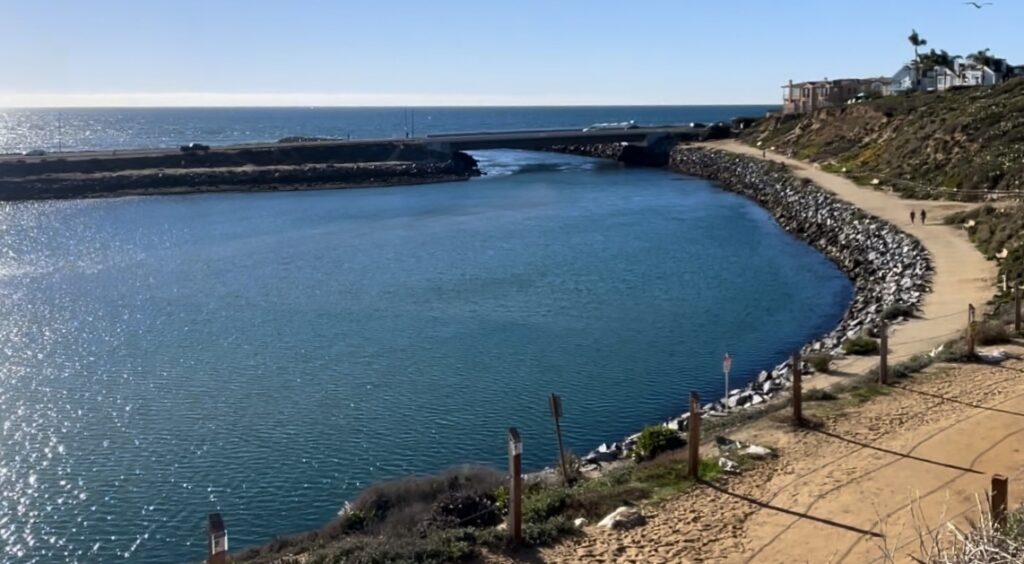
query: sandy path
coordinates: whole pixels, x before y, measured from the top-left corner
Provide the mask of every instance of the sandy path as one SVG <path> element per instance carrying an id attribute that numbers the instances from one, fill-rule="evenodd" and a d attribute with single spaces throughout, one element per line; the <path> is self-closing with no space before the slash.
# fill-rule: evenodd
<path id="1" fill-rule="evenodd" d="M 775 417 L 759 421 L 733 436 L 777 447 L 780 459 L 714 488 L 702 485 L 649 511 L 648 525 L 621 533 L 589 527 L 585 536 L 541 553 L 545 561 L 632 562 L 846 562 L 855 563 L 881 561 L 883 544 L 894 548 L 900 562 L 917 547 L 916 525 L 909 510 L 915 499 L 928 526 L 938 526 L 943 515 L 963 523 L 966 517 L 976 517 L 976 496 L 987 492 L 993 472 L 1011 476 L 1011 506 L 1021 501 L 1019 482 L 1024 474 L 1024 362 L 1015 361 L 1001 367 L 943 365 L 862 406 L 840 410 L 830 402 L 810 403 L 813 413 L 825 423 L 821 431 L 797 430 Z"/>
<path id="2" fill-rule="evenodd" d="M 797 176 L 809 179 L 869 213 L 891 222 L 919 239 L 932 256 L 935 273 L 931 292 L 924 300 L 921 316 L 895 328 L 890 338 L 890 360 L 897 362 L 916 353 L 930 351 L 963 330 L 966 324 L 968 304 L 973 304 L 981 309 L 992 296 L 997 275 L 996 265 L 986 260 L 970 242 L 965 232 L 943 225 L 942 218 L 951 213 L 972 207 L 977 204 L 934 201 L 907 200 L 886 192 L 860 186 L 843 177 L 823 171 L 808 163 L 788 158 L 769 151 L 768 159 L 787 164 Z M 706 144 L 716 148 L 760 158 L 762 151 L 733 140 L 727 140 Z M 841 372 L 861 374 L 877 363 L 877 357 L 849 359 L 837 366 Z M 912 210 L 919 212 L 926 209 L 929 223 L 922 225 L 919 220 L 911 225 L 909 215 Z"/>

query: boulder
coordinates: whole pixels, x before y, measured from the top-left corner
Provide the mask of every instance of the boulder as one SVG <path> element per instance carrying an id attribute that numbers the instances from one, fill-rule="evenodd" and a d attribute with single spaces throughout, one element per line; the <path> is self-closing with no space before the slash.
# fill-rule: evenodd
<path id="1" fill-rule="evenodd" d="M 772 450 L 762 446 L 756 445 L 749 445 L 744 449 L 742 450 L 742 454 L 754 459 L 764 459 L 773 457 L 774 455 Z"/>
<path id="2" fill-rule="evenodd" d="M 646 519 L 637 508 L 623 506 L 618 508 L 600 521 L 597 526 L 613 530 L 626 530 L 641 526 L 646 523 Z"/>
<path id="3" fill-rule="evenodd" d="M 582 529 L 590 523 L 586 518 L 581 517 L 573 520 L 573 526 L 578 529 Z"/>
<path id="4" fill-rule="evenodd" d="M 737 449 L 743 445 L 740 442 L 723 436 L 716 436 L 715 441 L 716 445 L 721 451 Z"/>
<path id="5" fill-rule="evenodd" d="M 718 463 L 721 470 L 726 473 L 731 474 L 738 474 L 740 471 L 739 465 L 735 462 L 723 457 L 720 457 Z"/>

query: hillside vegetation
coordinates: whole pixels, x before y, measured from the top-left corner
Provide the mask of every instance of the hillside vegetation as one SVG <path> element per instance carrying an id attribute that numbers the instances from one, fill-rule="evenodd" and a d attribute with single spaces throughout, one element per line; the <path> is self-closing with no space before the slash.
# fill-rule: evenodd
<path id="1" fill-rule="evenodd" d="M 859 182 L 889 186 L 908 197 L 971 200 L 983 199 L 994 191 L 1024 191 L 1024 79 L 1017 79 L 995 87 L 958 90 L 939 93 L 891 96 L 840 107 L 822 109 L 806 115 L 772 117 L 761 121 L 742 136 L 746 142 L 819 163 L 828 170 L 846 173 Z"/>

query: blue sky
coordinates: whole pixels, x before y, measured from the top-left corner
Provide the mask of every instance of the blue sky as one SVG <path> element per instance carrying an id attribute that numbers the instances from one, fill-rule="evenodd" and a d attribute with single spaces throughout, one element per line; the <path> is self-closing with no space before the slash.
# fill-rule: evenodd
<path id="1" fill-rule="evenodd" d="M 683 104 L 778 103 L 785 81 L 890 74 L 913 54 L 906 37 L 914 27 L 935 47 L 962 54 L 986 47 L 1018 64 L 1024 64 L 1024 45 L 1018 25 L 1024 20 L 1024 0 L 993 0 L 996 4 L 979 11 L 956 0 L 705 0 L 586 0 L 427 0 L 0 0 L 0 106 L 107 105 L 382 105 Z"/>

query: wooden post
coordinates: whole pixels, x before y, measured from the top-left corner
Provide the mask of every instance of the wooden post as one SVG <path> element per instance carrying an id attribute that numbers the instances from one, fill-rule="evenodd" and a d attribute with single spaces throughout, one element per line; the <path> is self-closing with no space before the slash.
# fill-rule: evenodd
<path id="1" fill-rule="evenodd" d="M 882 321 L 880 325 L 880 354 L 879 377 L 880 384 L 885 385 L 889 385 L 888 370 L 888 329 L 886 321 Z"/>
<path id="2" fill-rule="evenodd" d="M 1022 318 L 1022 311 L 1021 306 L 1022 304 L 1020 287 L 1019 284 L 1014 287 L 1014 308 L 1015 312 L 1014 321 L 1014 331 L 1019 334 L 1021 332 Z"/>
<path id="3" fill-rule="evenodd" d="M 1008 478 L 1003 475 L 997 474 L 992 476 L 991 487 L 991 516 L 994 524 L 1001 527 L 1006 525 L 1006 516 L 1008 505 Z"/>
<path id="4" fill-rule="evenodd" d="M 798 425 L 803 425 L 802 408 L 802 381 L 801 358 L 799 350 L 793 354 L 791 362 L 792 364 L 792 378 L 793 412 L 794 422 Z"/>
<path id="5" fill-rule="evenodd" d="M 969 304 L 968 315 L 967 340 L 967 355 L 973 357 L 975 354 L 976 329 L 975 312 L 975 308 L 973 304 Z"/>
<path id="6" fill-rule="evenodd" d="M 228 538 L 222 517 L 220 513 L 210 513 L 208 516 L 208 553 L 207 564 L 226 564 L 227 560 L 228 544 Z"/>
<path id="7" fill-rule="evenodd" d="M 700 438 L 700 401 L 698 392 L 690 392 L 690 406 L 688 428 L 688 447 L 689 451 L 688 470 L 688 477 L 695 480 L 699 478 L 700 458 L 699 450 Z"/>
<path id="8" fill-rule="evenodd" d="M 565 451 L 563 445 L 563 440 L 560 425 L 560 418 L 562 415 L 562 405 L 560 397 L 551 392 L 549 399 L 550 410 L 555 423 L 555 426 L 559 456 L 559 460 L 562 471 L 563 481 L 566 486 L 570 485 L 570 478 L 565 457 Z"/>
<path id="9" fill-rule="evenodd" d="M 522 451 L 522 442 L 517 429 L 513 427 L 508 429 L 508 446 L 510 481 L 509 497 L 508 530 L 513 541 L 519 543 L 522 539 L 522 502 L 523 492 L 521 459 Z"/>

